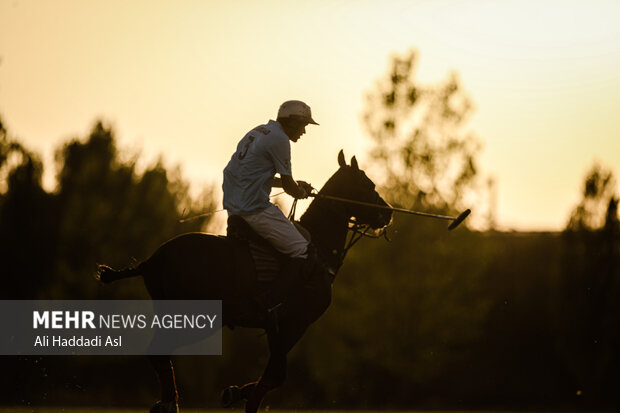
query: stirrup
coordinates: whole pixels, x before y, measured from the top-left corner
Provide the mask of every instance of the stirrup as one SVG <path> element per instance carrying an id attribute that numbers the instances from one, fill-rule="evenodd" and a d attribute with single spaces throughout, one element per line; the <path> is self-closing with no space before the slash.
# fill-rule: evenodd
<path id="1" fill-rule="evenodd" d="M 242 390 L 239 386 L 234 385 L 226 388 L 222 391 L 220 395 L 221 405 L 224 408 L 228 408 L 240 401 L 244 398 Z"/>

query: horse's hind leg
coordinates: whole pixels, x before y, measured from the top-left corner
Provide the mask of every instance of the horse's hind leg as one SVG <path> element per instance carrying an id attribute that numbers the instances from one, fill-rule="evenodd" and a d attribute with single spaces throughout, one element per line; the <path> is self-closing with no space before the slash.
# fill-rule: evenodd
<path id="1" fill-rule="evenodd" d="M 178 413 L 178 394 L 175 379 L 174 371 L 172 362 L 169 356 L 149 356 L 149 360 L 153 366 L 158 377 L 161 387 L 161 400 L 152 407 L 150 411 L 152 413 Z"/>
<path id="2" fill-rule="evenodd" d="M 306 330 L 307 326 L 302 323 L 284 323 L 280 325 L 279 332 L 272 331 L 268 333 L 270 355 L 268 363 L 262 377 L 256 382 L 246 384 L 241 389 L 246 402 L 245 407 L 245 413 L 256 413 L 258 410 L 263 399 L 268 392 L 282 385 L 286 379 L 287 365 L 287 354 L 303 335 Z"/>

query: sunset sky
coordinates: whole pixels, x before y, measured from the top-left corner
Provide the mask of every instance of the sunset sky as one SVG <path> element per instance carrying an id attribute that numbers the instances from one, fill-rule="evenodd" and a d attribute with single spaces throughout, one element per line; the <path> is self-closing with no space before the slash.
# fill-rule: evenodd
<path id="1" fill-rule="evenodd" d="M 454 70 L 477 108 L 469 125 L 484 145 L 479 159 L 483 177 L 493 176 L 497 183 L 497 219 L 501 229 L 561 230 L 579 197 L 584 174 L 596 160 L 620 175 L 620 2 L 614 1 L 224 1 L 180 1 L 0 0 L 0 114 L 10 134 L 43 155 L 49 170 L 45 183 L 52 185 L 54 149 L 71 137 L 85 137 L 99 117 L 114 127 L 121 147 L 133 153 L 140 150 L 146 162 L 152 162 L 162 153 L 167 165 L 179 164 L 196 188 L 211 182 L 221 185 L 221 173 L 238 141 L 249 129 L 274 117 L 281 101 L 298 98 L 309 103 L 320 126 L 308 126 L 306 135 L 293 146 L 293 176 L 319 186 L 336 170 L 336 153 L 343 147 L 347 156 L 356 155 L 364 168 L 369 142 L 361 123 L 365 95 L 386 72 L 390 56 L 414 49 L 419 53 L 418 80 L 431 84 L 443 80 Z"/>

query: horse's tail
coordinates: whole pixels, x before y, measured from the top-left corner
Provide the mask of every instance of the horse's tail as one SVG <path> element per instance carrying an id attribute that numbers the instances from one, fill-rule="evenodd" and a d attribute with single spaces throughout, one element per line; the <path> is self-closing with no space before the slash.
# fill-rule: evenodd
<path id="1" fill-rule="evenodd" d="M 108 266 L 104 265 L 98 265 L 98 269 L 96 275 L 95 273 L 95 278 L 100 281 L 107 284 L 120 279 L 128 278 L 142 275 L 142 264 L 135 267 L 131 267 L 120 270 L 116 270 Z"/>

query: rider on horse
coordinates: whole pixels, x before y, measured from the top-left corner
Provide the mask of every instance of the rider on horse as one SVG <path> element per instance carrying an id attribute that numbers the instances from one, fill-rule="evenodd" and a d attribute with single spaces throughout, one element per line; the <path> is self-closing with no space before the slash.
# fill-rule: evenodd
<path id="1" fill-rule="evenodd" d="M 311 265 L 308 252 L 309 242 L 285 216 L 279 208 L 270 202 L 269 198 L 271 187 L 281 187 L 288 194 L 297 199 L 306 199 L 312 189 L 311 185 L 303 181 L 295 181 L 292 175 L 290 141 L 297 142 L 305 132 L 305 127 L 309 124 L 319 125 L 312 119 L 310 106 L 296 99 L 285 102 L 280 106 L 276 121 L 271 120 L 266 124 L 255 127 L 242 138 L 224 171 L 223 188 L 223 204 L 229 215 L 237 215 L 242 217 L 256 233 L 268 241 L 276 250 L 289 257 L 287 265 L 268 292 L 254 298 L 261 311 L 266 312 L 272 317 L 276 316 L 274 309 L 282 303 L 289 292 L 309 269 Z M 276 173 L 281 176 L 275 178 Z"/>

